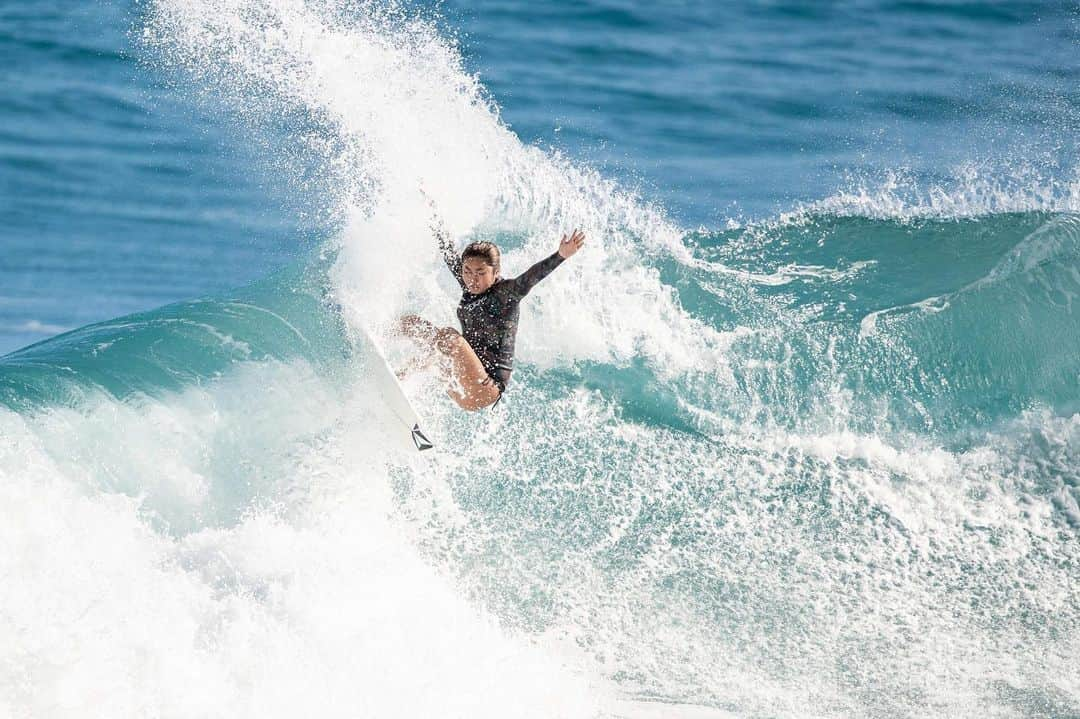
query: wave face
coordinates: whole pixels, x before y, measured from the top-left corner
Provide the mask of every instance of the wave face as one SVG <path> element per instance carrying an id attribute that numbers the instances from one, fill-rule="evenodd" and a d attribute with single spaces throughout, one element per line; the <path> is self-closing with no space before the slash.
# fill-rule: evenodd
<path id="1" fill-rule="evenodd" d="M 0 715 L 83 716 L 88 705 L 106 716 L 782 716 L 1074 716 L 1080 713 L 1080 541 L 1080 333 L 1073 304 L 1080 288 L 1080 188 L 1074 171 L 1015 167 L 1003 174 L 969 166 L 936 181 L 900 171 L 764 219 L 693 231 L 593 169 L 519 139 L 438 23 L 401 6 L 292 0 L 156 0 L 141 23 L 141 39 L 161 66 L 187 73 L 255 128 L 298 117 L 290 151 L 317 165 L 337 226 L 328 240 L 280 271 L 243 288 L 83 327 L 0 358 L 0 663 Z M 424 193 L 439 207 L 452 233 L 497 240 L 510 273 L 551 252 L 557 234 L 578 225 L 589 234 L 588 248 L 545 280 L 524 305 L 514 385 L 497 410 L 464 417 L 424 374 L 407 384 L 439 447 L 421 458 L 396 455 L 377 417 L 377 391 L 368 383 L 369 333 L 398 361 L 405 355 L 387 329 L 406 310 L 451 324 L 456 286 L 434 256 Z"/>

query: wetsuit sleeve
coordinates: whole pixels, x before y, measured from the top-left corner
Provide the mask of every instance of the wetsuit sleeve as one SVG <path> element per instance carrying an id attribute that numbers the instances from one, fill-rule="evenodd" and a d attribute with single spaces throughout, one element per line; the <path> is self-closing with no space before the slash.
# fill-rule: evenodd
<path id="1" fill-rule="evenodd" d="M 556 252 L 550 256 L 538 262 L 516 278 L 510 280 L 514 294 L 523 298 L 532 288 L 549 274 L 565 260 Z"/>
<path id="2" fill-rule="evenodd" d="M 456 280 L 463 290 L 466 288 L 462 278 L 462 263 L 460 255 L 456 250 L 451 239 L 440 221 L 433 227 L 433 231 L 438 241 L 440 251 L 446 264 Z"/>

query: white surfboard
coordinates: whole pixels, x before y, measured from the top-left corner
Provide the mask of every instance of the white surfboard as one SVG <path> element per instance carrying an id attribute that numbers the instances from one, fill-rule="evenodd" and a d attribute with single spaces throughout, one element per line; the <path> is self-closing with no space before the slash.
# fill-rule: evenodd
<path id="1" fill-rule="evenodd" d="M 385 406 L 387 411 L 382 413 L 390 425 L 391 434 L 400 440 L 400 445 L 404 448 L 412 447 L 417 451 L 430 450 L 435 446 L 422 429 L 422 420 L 409 401 L 398 379 L 375 340 L 365 333 L 371 353 L 366 366 Z"/>

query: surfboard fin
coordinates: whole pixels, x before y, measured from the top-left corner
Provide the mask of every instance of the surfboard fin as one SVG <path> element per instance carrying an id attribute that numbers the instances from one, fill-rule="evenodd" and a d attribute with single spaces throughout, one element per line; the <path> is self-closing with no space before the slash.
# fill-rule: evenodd
<path id="1" fill-rule="evenodd" d="M 411 431 L 413 440 L 416 446 L 417 450 L 422 451 L 433 448 L 434 446 L 432 442 L 424 435 L 418 424 L 415 423 Z"/>

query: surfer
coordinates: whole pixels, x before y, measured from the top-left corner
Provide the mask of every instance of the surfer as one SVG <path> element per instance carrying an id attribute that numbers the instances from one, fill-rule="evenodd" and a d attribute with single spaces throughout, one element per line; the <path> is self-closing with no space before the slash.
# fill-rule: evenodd
<path id="1" fill-rule="evenodd" d="M 500 249 L 492 242 L 471 242 L 459 255 L 445 230 L 438 224 L 435 231 L 444 260 L 464 292 L 457 309 L 461 332 L 449 327 L 439 328 L 416 315 L 402 317 L 399 324 L 400 331 L 433 355 L 436 351 L 448 359 L 454 384 L 447 393 L 463 410 L 474 411 L 493 405 L 502 397 L 510 380 L 519 314 L 519 303 L 534 286 L 583 246 L 586 237 L 580 229 L 563 236 L 556 252 L 535 264 L 519 276 L 509 279 L 500 277 Z"/>

